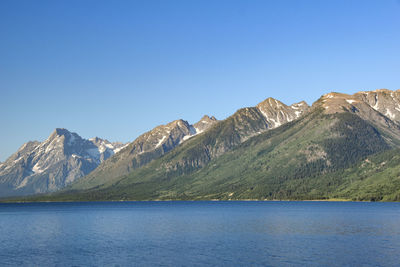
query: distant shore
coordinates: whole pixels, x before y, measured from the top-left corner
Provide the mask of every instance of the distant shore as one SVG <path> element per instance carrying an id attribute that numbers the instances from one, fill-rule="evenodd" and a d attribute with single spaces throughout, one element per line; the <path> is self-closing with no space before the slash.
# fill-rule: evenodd
<path id="1" fill-rule="evenodd" d="M 86 202 L 94 202 L 92 203 L 101 202 L 175 202 L 219 202 L 396 202 L 394 201 L 376 201 L 360 200 L 356 200 L 337 198 L 332 198 L 330 199 L 321 199 L 299 200 L 271 200 L 249 199 L 234 199 L 236 200 L 228 199 L 215 199 L 189 200 L 171 199 L 161 200 L 157 199 L 153 200 L 57 200 L 53 201 L 43 200 L 0 200 L 0 204 L 15 203 L 63 203 Z"/>

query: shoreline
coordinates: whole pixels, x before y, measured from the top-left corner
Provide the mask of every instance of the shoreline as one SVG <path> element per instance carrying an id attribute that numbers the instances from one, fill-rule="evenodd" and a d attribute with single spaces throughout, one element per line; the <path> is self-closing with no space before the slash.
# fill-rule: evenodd
<path id="1" fill-rule="evenodd" d="M 79 201 L 72 200 L 58 201 L 0 201 L 0 204 L 19 204 L 42 203 L 90 203 L 111 202 L 109 203 L 116 202 L 361 202 L 359 203 L 366 202 L 379 202 L 386 203 L 384 202 L 398 203 L 395 201 L 369 201 L 365 200 L 361 201 L 346 199 L 324 199 L 302 200 L 268 200 L 250 199 L 228 200 L 211 199 L 207 200 L 206 199 L 202 200 L 187 200 L 171 199 L 169 200 L 96 200 L 92 201 L 88 200 L 87 201 L 83 200 Z"/>

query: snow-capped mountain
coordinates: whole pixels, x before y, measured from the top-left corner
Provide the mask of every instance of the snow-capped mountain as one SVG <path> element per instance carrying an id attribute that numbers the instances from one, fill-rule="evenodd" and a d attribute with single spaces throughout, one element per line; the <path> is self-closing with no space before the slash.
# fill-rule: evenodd
<path id="1" fill-rule="evenodd" d="M 93 171 L 99 164 L 123 148 L 124 144 L 120 143 L 113 143 L 96 137 L 89 140 L 83 139 L 77 134 L 64 129 L 57 128 L 45 141 L 41 142 L 35 141 L 26 143 L 15 153 L 0 165 L 0 196 L 17 195 L 48 192 L 55 191 Z"/>

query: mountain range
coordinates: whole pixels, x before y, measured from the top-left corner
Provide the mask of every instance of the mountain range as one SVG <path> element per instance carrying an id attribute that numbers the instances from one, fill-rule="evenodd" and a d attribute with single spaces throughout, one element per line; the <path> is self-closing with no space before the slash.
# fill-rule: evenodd
<path id="1" fill-rule="evenodd" d="M 112 169 L 112 175 L 121 175 L 141 166 L 171 150 L 182 142 L 205 130 L 218 120 L 213 117 L 204 116 L 200 121 L 191 126 L 185 120 L 177 120 L 165 125 L 161 125 L 142 135 L 131 143 L 124 144 L 119 142 L 112 143 L 106 140 L 97 137 L 87 140 L 82 138 L 77 134 L 64 129 L 57 128 L 44 142 L 31 141 L 22 145 L 20 149 L 0 165 L 0 196 L 2 197 L 52 192 L 56 191 L 96 170 L 93 174 L 106 173 L 107 170 Z M 112 160 L 106 160 L 115 154 Z"/>
<path id="2" fill-rule="evenodd" d="M 268 98 L 254 107 L 242 108 L 228 118 L 218 121 L 214 117 L 204 116 L 199 122 L 192 125 L 182 119 L 157 127 L 128 144 L 112 143 L 98 138 L 86 140 L 64 129 L 58 129 L 44 142 L 28 142 L 0 166 L 0 196 L 25 195 L 39 193 L 56 192 L 27 198 L 31 200 L 184 200 L 221 199 L 228 200 L 251 199 L 265 200 L 286 199 L 338 199 L 361 200 L 400 200 L 400 91 L 380 90 L 361 92 L 352 95 L 328 92 L 310 106 L 303 101 L 289 106 L 273 98 Z"/>

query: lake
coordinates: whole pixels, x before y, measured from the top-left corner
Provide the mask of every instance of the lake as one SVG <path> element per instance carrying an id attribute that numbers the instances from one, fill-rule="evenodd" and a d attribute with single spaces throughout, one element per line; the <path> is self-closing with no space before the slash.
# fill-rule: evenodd
<path id="1" fill-rule="evenodd" d="M 400 203 L 326 202 L 214 202 L 210 201 L 192 202 L 176 202 L 126 202 L 42 203 L 0 204 L 0 261 L 2 266 L 189 266 L 380 266 L 400 266 Z"/>

